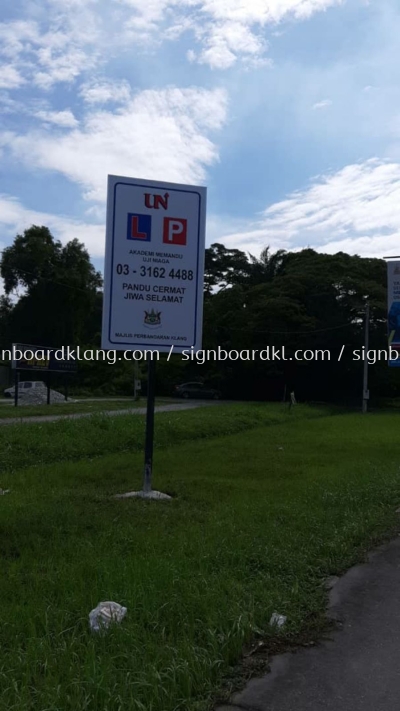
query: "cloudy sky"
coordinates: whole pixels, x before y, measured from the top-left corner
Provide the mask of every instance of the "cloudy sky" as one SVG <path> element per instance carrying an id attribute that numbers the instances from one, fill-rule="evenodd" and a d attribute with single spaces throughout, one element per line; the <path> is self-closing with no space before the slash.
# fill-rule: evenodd
<path id="1" fill-rule="evenodd" d="M 31 224 L 45 224 L 64 242 L 76 236 L 85 243 L 98 269 L 103 267 L 105 206 L 107 173 L 208 186 L 207 244 L 217 241 L 258 255 L 263 247 L 294 249 L 308 246 L 331 253 L 341 250 L 368 256 L 400 254 L 400 3 L 396 0 L 16 0 L 1 5 L 0 26 L 0 249 Z"/>

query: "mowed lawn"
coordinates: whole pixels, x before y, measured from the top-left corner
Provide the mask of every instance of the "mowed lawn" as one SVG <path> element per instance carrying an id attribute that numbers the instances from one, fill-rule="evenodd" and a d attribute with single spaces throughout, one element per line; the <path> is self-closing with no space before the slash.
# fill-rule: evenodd
<path id="1" fill-rule="evenodd" d="M 0 708 L 9 711 L 202 711 L 209 707 L 231 666 L 239 660 L 243 645 L 257 635 L 273 648 L 277 636 L 283 641 L 314 637 L 324 629 L 325 592 L 322 583 L 327 576 L 339 573 L 363 557 L 363 552 L 398 528 L 397 510 L 400 500 L 400 448 L 397 415 L 328 415 L 322 411 L 300 408 L 290 414 L 281 407 L 231 405 L 183 413 L 158 415 L 154 486 L 175 496 L 169 503 L 114 499 L 112 495 L 141 487 L 142 456 L 139 429 L 134 441 L 127 438 L 135 418 L 75 423 L 47 425 L 25 426 L 27 442 L 40 464 L 29 468 L 22 446 L 23 429 L 5 428 L 14 445 L 5 457 L 0 486 L 12 490 L 0 499 L 1 613 L 0 636 Z M 90 633 L 87 614 L 101 600 L 114 600 L 129 608 L 124 622 L 101 637 Z M 268 623 L 274 610 L 287 616 L 287 625 L 280 631 L 272 631 Z M 95 456 L 88 431 L 91 425 L 101 456 Z M 75 436 L 76 454 L 64 442 L 64 435 L 69 442 Z M 60 461 L 53 459 L 58 445 Z M 8 440 L 0 439 L 2 452 Z M 103 422 L 103 441 L 98 437 Z"/>
<path id="2" fill-rule="evenodd" d="M 133 396 L 132 398 L 108 400 L 90 401 L 69 400 L 65 402 L 54 403 L 49 405 L 45 404 L 33 406 L 33 405 L 20 404 L 16 407 L 10 400 L 0 400 L 0 420 L 5 419 L 12 419 L 30 417 L 50 416 L 54 415 L 57 416 L 83 413 L 88 414 L 93 414 L 112 411 L 116 411 L 146 407 L 146 399 L 142 398 L 138 401 L 134 401 Z M 182 403 L 178 399 L 157 398 L 156 405 L 173 404 Z"/>

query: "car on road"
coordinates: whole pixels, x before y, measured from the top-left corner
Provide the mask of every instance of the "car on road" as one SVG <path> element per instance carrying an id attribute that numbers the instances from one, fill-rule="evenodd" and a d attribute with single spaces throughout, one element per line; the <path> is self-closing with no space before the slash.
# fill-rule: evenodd
<path id="1" fill-rule="evenodd" d="M 202 383 L 196 382 L 189 382 L 184 384 L 178 385 L 175 388 L 174 395 L 177 397 L 181 397 L 186 399 L 190 398 L 203 399 L 212 399 L 216 400 L 221 398 L 221 392 L 213 388 L 207 386 Z"/>
<path id="2" fill-rule="evenodd" d="M 22 381 L 18 383 L 18 392 L 22 394 L 25 392 L 35 390 L 42 390 L 47 387 L 43 381 Z M 15 393 L 15 385 L 3 391 L 4 397 L 9 398 L 14 397 Z"/>

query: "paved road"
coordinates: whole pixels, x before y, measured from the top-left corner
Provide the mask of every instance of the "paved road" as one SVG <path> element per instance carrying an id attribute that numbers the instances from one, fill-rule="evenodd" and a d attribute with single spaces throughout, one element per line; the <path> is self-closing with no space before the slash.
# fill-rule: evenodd
<path id="1" fill-rule="evenodd" d="M 330 615 L 340 622 L 340 628 L 331 635 L 331 639 L 314 648 L 286 654 L 276 657 L 271 664 L 271 673 L 265 677 L 251 681 L 243 692 L 233 696 L 231 704 L 219 707 L 218 711 L 318 711 L 399 711 L 400 707 L 400 537 L 370 555 L 366 565 L 353 568 L 335 585 L 330 594 Z"/>
<path id="2" fill-rule="evenodd" d="M 77 402 L 81 403 L 82 402 L 102 402 L 107 401 L 105 402 L 116 401 L 124 401 L 129 400 L 127 396 L 116 397 L 115 395 L 111 397 L 103 397 L 81 398 L 80 397 L 76 398 L 70 397 L 68 402 L 72 403 Z M 6 399 L 0 399 L 0 405 L 14 406 L 14 398 L 8 398 Z"/>
<path id="3" fill-rule="evenodd" d="M 100 415 L 117 416 L 129 414 L 142 415 L 146 415 L 146 407 L 138 407 L 134 408 L 127 408 L 119 410 L 99 411 L 95 413 L 91 412 L 87 413 L 79 413 L 60 415 L 49 415 L 8 418 L 0 419 L 0 426 L 6 425 L 26 423 L 39 423 L 70 419 L 77 419 L 91 417 L 95 415 Z M 208 406 L 217 406 L 221 401 L 213 401 L 195 401 L 176 404 L 156 406 L 154 412 L 164 412 L 185 410 Z"/>

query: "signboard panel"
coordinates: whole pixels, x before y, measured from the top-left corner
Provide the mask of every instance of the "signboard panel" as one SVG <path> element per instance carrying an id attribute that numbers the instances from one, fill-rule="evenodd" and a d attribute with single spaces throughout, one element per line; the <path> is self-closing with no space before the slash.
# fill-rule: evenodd
<path id="1" fill-rule="evenodd" d="M 389 366 L 400 367 L 400 261 L 390 261 L 387 263 L 388 277 L 388 324 L 389 348 L 393 351 L 398 352 L 399 356 L 397 359 L 389 359 Z"/>
<path id="2" fill-rule="evenodd" d="M 12 368 L 19 370 L 33 370 L 43 372 L 75 373 L 77 369 L 76 362 L 65 357 L 65 349 L 25 344 L 13 344 L 13 353 L 18 355 L 18 358 L 13 358 L 12 363 Z"/>
<path id="3" fill-rule="evenodd" d="M 108 176 L 107 220 L 102 341 L 102 349 L 129 350 L 169 351 L 172 345 L 177 353 L 192 347 L 196 350 L 201 350 L 205 238 L 206 188 L 200 187 L 114 176 Z"/>

